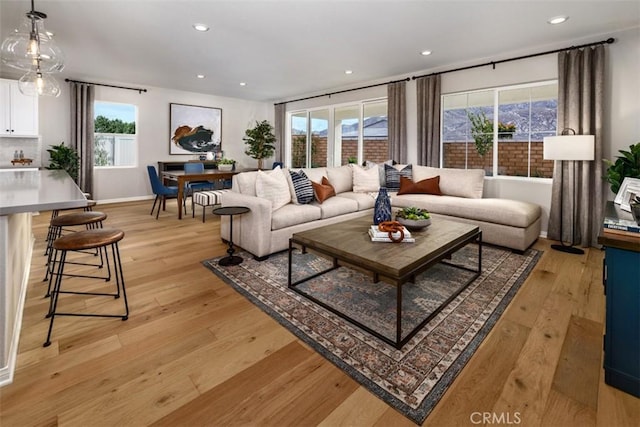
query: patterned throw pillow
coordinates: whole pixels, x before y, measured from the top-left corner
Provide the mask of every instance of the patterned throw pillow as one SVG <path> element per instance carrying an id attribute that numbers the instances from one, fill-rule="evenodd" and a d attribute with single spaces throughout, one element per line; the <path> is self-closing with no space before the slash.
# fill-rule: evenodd
<path id="1" fill-rule="evenodd" d="M 440 190 L 439 185 L 440 176 L 436 176 L 432 178 L 428 178 L 414 183 L 411 179 L 401 176 L 400 179 L 400 187 L 397 195 L 408 194 L 423 194 L 442 195 Z"/>
<path id="2" fill-rule="evenodd" d="M 412 165 L 410 164 L 399 170 L 394 167 L 384 164 L 385 171 L 386 185 L 387 190 L 392 192 L 394 191 L 398 191 L 400 187 L 400 176 L 404 176 L 410 179 L 412 178 Z"/>
<path id="3" fill-rule="evenodd" d="M 293 185 L 297 202 L 297 204 L 306 204 L 311 203 L 314 199 L 314 193 L 313 188 L 311 182 L 303 171 L 297 172 L 293 171 L 289 171 Z"/>

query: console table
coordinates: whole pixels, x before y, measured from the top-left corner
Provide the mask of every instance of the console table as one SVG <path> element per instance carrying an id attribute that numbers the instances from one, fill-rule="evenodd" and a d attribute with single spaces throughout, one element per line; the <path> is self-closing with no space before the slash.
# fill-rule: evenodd
<path id="1" fill-rule="evenodd" d="M 640 398 L 640 312 L 638 308 L 640 304 L 640 234 L 637 236 L 608 232 L 603 228 L 598 238 L 598 243 L 604 246 L 605 254 L 603 278 L 604 290 L 606 301 L 606 323 L 604 341 L 604 357 L 605 383 Z M 607 216 L 617 215 L 631 218 L 631 214 L 617 210 L 609 200 L 607 208 Z"/>

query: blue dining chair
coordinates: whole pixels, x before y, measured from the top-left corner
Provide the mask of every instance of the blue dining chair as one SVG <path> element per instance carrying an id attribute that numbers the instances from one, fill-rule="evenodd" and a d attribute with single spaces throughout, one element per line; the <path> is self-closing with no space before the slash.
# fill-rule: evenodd
<path id="1" fill-rule="evenodd" d="M 150 215 L 153 215 L 155 208 L 157 202 L 158 204 L 158 210 L 156 214 L 156 219 L 158 219 L 161 206 L 165 210 L 167 197 L 177 197 L 178 190 L 178 186 L 165 186 L 160 179 L 157 173 L 155 166 L 149 165 L 147 167 L 152 190 L 156 197 L 155 197 L 153 206 Z"/>
<path id="2" fill-rule="evenodd" d="M 199 191 L 214 190 L 214 183 L 207 181 L 188 181 L 184 189 L 185 195 L 183 199 L 184 204 L 183 205 L 186 214 L 186 197 L 191 195 L 192 212 L 194 208 L 193 201 L 193 193 Z M 188 162 L 184 164 L 184 169 L 185 173 L 200 173 L 204 172 L 204 164 L 199 162 Z"/>

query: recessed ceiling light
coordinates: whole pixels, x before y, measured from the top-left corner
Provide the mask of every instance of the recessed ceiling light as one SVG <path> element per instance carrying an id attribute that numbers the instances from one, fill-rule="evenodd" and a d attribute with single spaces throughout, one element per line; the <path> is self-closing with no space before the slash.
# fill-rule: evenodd
<path id="1" fill-rule="evenodd" d="M 239 85 L 242 86 L 246 86 L 246 82 L 240 82 Z"/>
<path id="2" fill-rule="evenodd" d="M 205 32 L 209 30 L 209 26 L 208 26 L 205 24 L 197 23 L 193 25 L 193 27 L 194 29 L 201 32 Z"/>
<path id="3" fill-rule="evenodd" d="M 351 70 L 345 70 L 345 71 L 344 73 L 348 75 L 352 74 L 354 72 Z"/>
<path id="4" fill-rule="evenodd" d="M 563 23 L 569 19 L 569 17 L 567 16 L 555 16 L 557 17 L 550 18 L 547 22 L 550 24 L 554 25 Z"/>
<path id="5" fill-rule="evenodd" d="M 423 50 L 425 51 L 421 51 L 420 54 L 424 56 L 427 56 L 432 54 L 432 51 L 428 50 Z"/>
<path id="6" fill-rule="evenodd" d="M 197 78 L 202 79 L 206 78 L 204 77 L 206 76 L 202 74 L 198 74 L 197 77 Z"/>

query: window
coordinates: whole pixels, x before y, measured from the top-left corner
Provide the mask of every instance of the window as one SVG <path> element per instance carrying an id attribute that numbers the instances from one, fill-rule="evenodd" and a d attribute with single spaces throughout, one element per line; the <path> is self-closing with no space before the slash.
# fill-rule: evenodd
<path id="1" fill-rule="evenodd" d="M 488 176 L 552 177 L 553 161 L 543 161 L 543 137 L 556 135 L 557 121 L 557 82 L 553 81 L 452 94 L 442 96 L 442 167 L 461 168 L 482 168 Z"/>
<path id="2" fill-rule="evenodd" d="M 316 167 L 331 165 L 339 166 L 349 163 L 361 163 L 365 160 L 380 162 L 388 160 L 387 100 L 365 101 L 289 113 L 289 151 L 291 168 Z"/>
<path id="3" fill-rule="evenodd" d="M 137 109 L 136 105 L 101 102 L 97 101 L 94 104 L 94 167 L 129 167 L 136 166 L 137 160 L 137 146 L 136 125 Z"/>

